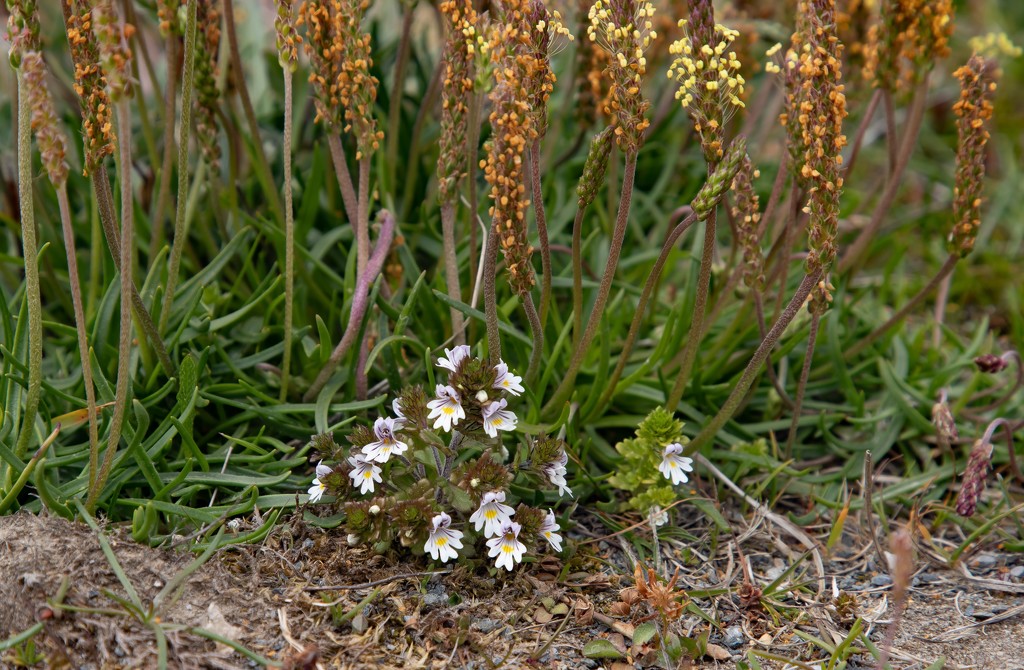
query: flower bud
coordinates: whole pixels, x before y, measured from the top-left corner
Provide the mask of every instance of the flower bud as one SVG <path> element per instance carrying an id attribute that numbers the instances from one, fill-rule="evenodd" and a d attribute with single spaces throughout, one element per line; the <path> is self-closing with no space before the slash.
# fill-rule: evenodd
<path id="1" fill-rule="evenodd" d="M 988 440 L 979 439 L 975 443 L 970 453 L 967 466 L 964 473 L 960 492 L 957 499 L 956 508 L 958 514 L 964 517 L 971 517 L 977 509 L 977 503 L 984 488 L 993 448 Z"/>
<path id="2" fill-rule="evenodd" d="M 691 206 L 694 212 L 700 220 L 705 220 L 717 206 L 724 195 L 729 189 L 746 156 L 746 140 L 742 137 L 738 137 L 731 143 L 728 151 L 716 169 L 709 177 L 692 202 Z"/>
<path id="3" fill-rule="evenodd" d="M 578 205 L 581 209 L 590 206 L 604 182 L 608 162 L 612 146 L 613 128 L 607 127 L 593 138 L 579 183 L 577 187 Z"/>

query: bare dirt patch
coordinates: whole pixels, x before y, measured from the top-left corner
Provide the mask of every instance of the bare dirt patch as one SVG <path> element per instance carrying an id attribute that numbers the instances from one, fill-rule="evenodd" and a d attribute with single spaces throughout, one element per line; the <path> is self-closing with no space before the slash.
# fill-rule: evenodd
<path id="1" fill-rule="evenodd" d="M 553 556 L 509 575 L 488 576 L 458 566 L 431 576 L 424 562 L 403 560 L 346 545 L 343 533 L 309 527 L 297 520 L 278 527 L 262 545 L 223 549 L 189 579 L 179 599 L 161 614 L 169 644 L 169 668 L 247 668 L 258 664 L 234 651 L 195 634 L 194 627 L 211 628 L 280 666 L 334 668 L 549 668 L 553 670 L 643 667 L 655 658 L 649 645 L 632 645 L 631 633 L 648 612 L 640 607 L 621 612 L 620 589 L 633 585 L 626 558 L 634 552 L 617 538 L 591 542 L 567 566 Z M 125 594 L 89 527 L 59 519 L 18 514 L 0 521 L 0 641 L 46 618 L 43 630 L 33 638 L 37 667 L 156 668 L 157 648 L 153 632 L 129 617 L 106 612 L 121 607 L 109 594 Z M 680 540 L 663 540 L 665 569 L 680 572 L 679 586 L 691 592 L 731 588 L 733 593 L 696 599 L 692 603 L 722 624 L 714 627 L 688 611 L 679 621 L 679 631 L 694 638 L 707 634 L 709 654 L 682 667 L 733 668 L 753 649 L 814 666 L 828 655 L 805 639 L 812 635 L 835 645 L 850 629 L 831 609 L 827 595 L 818 603 L 811 592 L 785 588 L 768 602 L 784 618 L 776 621 L 763 607 L 746 602 L 736 590 L 742 581 L 736 552 L 720 548 L 713 560 L 701 561 Z M 896 640 L 891 668 L 924 669 L 945 656 L 947 668 L 1024 669 L 1024 594 L 988 589 L 952 571 L 926 568 L 917 574 L 908 610 Z M 108 528 L 111 546 L 145 604 L 194 557 L 189 552 L 150 548 L 130 541 L 123 529 Z M 852 559 L 825 562 L 829 582 L 835 574 L 842 589 L 856 595 L 858 610 L 877 645 L 892 615 L 884 579 L 851 550 Z M 762 527 L 741 538 L 756 586 L 766 587 L 802 553 Z M 985 563 L 993 578 L 1021 591 L 1010 557 L 997 557 Z M 621 653 L 620 659 L 587 659 L 580 653 L 585 644 L 602 637 Z M 66 576 L 69 586 L 63 603 L 92 611 L 54 611 L 47 607 Z M 875 660 L 865 653 L 849 658 L 847 668 L 873 668 Z M 809 565 L 792 572 L 792 583 L 805 583 L 816 573 Z M 16 667 L 18 647 L 0 656 L 0 667 Z M 801 667 L 762 659 L 763 668 Z"/>

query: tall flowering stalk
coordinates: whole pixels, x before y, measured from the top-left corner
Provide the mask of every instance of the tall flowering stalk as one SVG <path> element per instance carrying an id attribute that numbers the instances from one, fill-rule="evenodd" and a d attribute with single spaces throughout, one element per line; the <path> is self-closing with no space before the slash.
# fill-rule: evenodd
<path id="1" fill-rule="evenodd" d="M 497 301 L 494 281 L 497 247 L 502 249 L 511 288 L 520 299 L 529 320 L 534 344 L 527 379 L 539 362 L 543 346 L 543 334 L 531 294 L 535 279 L 531 259 L 534 248 L 529 244 L 525 214 L 529 206 L 523 158 L 528 145 L 535 137 L 529 94 L 525 87 L 524 61 L 520 57 L 527 27 L 524 18 L 526 7 L 523 0 L 508 0 L 498 5 L 498 21 L 491 33 L 489 49 L 494 63 L 494 85 L 490 92 L 492 137 L 487 145 L 487 157 L 480 162 L 490 188 L 492 232 L 487 252 L 484 280 L 485 304 L 489 354 L 492 359 L 499 359 L 501 351 L 497 325 Z"/>
<path id="2" fill-rule="evenodd" d="M 642 86 L 647 70 L 646 51 L 657 34 L 653 29 L 654 6 L 645 0 L 597 0 L 589 12 L 588 38 L 607 51 L 610 57 L 605 73 L 611 90 L 604 111 L 610 119 L 615 143 L 625 153 L 625 165 L 619 202 L 608 257 L 591 313 L 562 381 L 545 407 L 545 413 L 556 412 L 571 395 L 579 369 L 595 335 L 608 299 L 623 244 L 631 206 L 637 156 L 650 122 L 646 115 L 651 103 L 643 94 Z"/>
<path id="3" fill-rule="evenodd" d="M 170 218 L 168 203 L 170 198 L 171 178 L 175 156 L 174 122 L 176 107 L 176 94 L 180 72 L 178 64 L 181 53 L 182 24 L 179 20 L 178 11 L 183 4 L 182 0 L 158 0 L 157 5 L 158 24 L 160 35 L 165 38 L 167 76 L 164 89 L 164 141 L 157 196 L 153 201 L 153 207 L 150 213 L 151 231 L 148 257 L 154 259 L 164 241 L 165 218 Z"/>
<path id="4" fill-rule="evenodd" d="M 87 324 L 83 305 L 71 213 L 66 186 L 68 169 L 65 157 L 67 141 L 58 124 L 58 120 L 47 84 L 47 68 L 40 52 L 27 52 L 22 59 L 22 76 L 25 80 L 31 114 L 31 127 L 35 134 L 43 165 L 49 179 L 57 194 L 69 274 L 69 279 L 82 371 L 83 384 L 85 388 L 89 438 L 89 486 L 93 487 L 97 475 L 99 450 L 97 406 L 87 334 Z"/>
<path id="5" fill-rule="evenodd" d="M 957 117 L 958 144 L 954 185 L 953 222 L 947 241 L 949 255 L 934 277 L 898 311 L 888 320 L 846 352 L 846 358 L 855 356 L 904 319 L 953 272 L 957 262 L 972 251 L 980 224 L 981 196 L 984 184 L 986 147 L 990 136 L 986 126 L 993 113 L 992 99 L 995 93 L 1000 72 L 995 63 L 975 54 L 954 73 L 961 86 L 960 98 L 952 107 Z"/>
<path id="6" fill-rule="evenodd" d="M 813 0 L 806 5 L 807 16 L 803 17 L 806 39 L 799 55 L 799 74 L 811 112 L 800 120 L 802 140 L 806 147 L 801 173 L 811 189 L 811 247 L 805 274 L 798 288 L 756 350 L 722 407 L 685 449 L 685 453 L 692 454 L 713 441 L 718 431 L 735 412 L 773 348 L 813 291 L 821 291 L 819 299 L 827 302 L 827 283 L 823 284 L 835 254 L 835 233 L 838 220 L 839 198 L 842 182 L 840 175 L 841 158 L 839 154 L 846 141 L 842 133 L 842 121 L 846 114 L 839 59 L 841 46 L 835 32 L 835 0 Z"/>
<path id="7" fill-rule="evenodd" d="M 197 0 L 197 34 L 193 84 L 195 96 L 193 114 L 197 142 L 200 146 L 202 158 L 215 174 L 219 172 L 221 153 L 218 139 L 217 110 L 220 99 L 220 93 L 217 83 L 220 74 L 217 65 L 220 51 L 222 19 L 217 0 Z M 258 143 L 258 137 L 253 139 Z"/>
<path id="8" fill-rule="evenodd" d="M 806 46 L 800 56 L 799 72 L 809 111 L 800 117 L 802 145 L 806 147 L 800 171 L 809 193 L 808 212 L 810 216 L 808 234 L 809 252 L 806 263 L 806 274 L 821 277 L 811 293 L 808 309 L 812 317 L 807 347 L 794 403 L 793 416 L 786 447 L 787 455 L 791 451 L 795 438 L 821 317 L 827 309 L 832 299 L 828 277 L 835 259 L 841 194 L 843 185 L 841 152 L 846 143 L 843 122 L 847 114 L 844 87 L 842 83 L 842 46 L 836 33 L 834 5 L 832 1 L 812 0 Z"/>
<path id="9" fill-rule="evenodd" d="M 883 18 L 873 39 L 865 72 L 881 89 L 886 111 L 890 152 L 890 172 L 883 192 L 869 222 L 847 248 L 839 267 L 841 273 L 851 269 L 860 263 L 889 211 L 913 151 L 924 115 L 930 73 L 938 59 L 950 55 L 948 43 L 953 29 L 953 13 L 952 0 L 887 0 L 883 7 Z M 897 140 L 893 102 L 894 81 L 902 81 L 913 88 L 913 97 L 905 126 Z"/>
<path id="10" fill-rule="evenodd" d="M 724 125 L 736 110 L 743 106 L 744 79 L 739 73 L 740 63 L 732 45 L 739 33 L 715 23 L 711 0 L 691 1 L 689 19 L 678 22 L 686 34 L 670 46 L 670 53 L 676 56 L 667 74 L 680 84 L 675 96 L 688 112 L 700 139 L 710 179 L 723 155 Z M 680 369 L 665 404 L 672 411 L 681 399 L 692 371 L 704 326 L 716 239 L 717 223 L 716 208 L 711 208 L 704 218 L 705 224 L 704 239 L 693 313 L 688 336 L 682 351 Z"/>
<path id="11" fill-rule="evenodd" d="M 118 233 L 113 197 L 103 164 L 106 157 L 113 154 L 117 141 L 112 114 L 113 107 L 107 88 L 107 76 L 100 64 L 100 52 L 97 38 L 93 31 L 94 19 L 93 10 L 79 0 L 61 0 L 67 36 L 74 67 L 74 91 L 78 95 L 81 114 L 84 148 L 84 172 L 91 180 L 106 243 L 116 269 L 121 270 L 121 246 Z M 149 344 L 154 348 L 161 366 L 167 375 L 173 375 L 175 370 L 151 315 L 133 282 L 130 288 L 131 305 Z"/>
<path id="12" fill-rule="evenodd" d="M 468 168 L 467 162 L 470 108 L 474 92 L 475 43 L 477 16 L 470 0 L 447 0 L 439 5 L 448 27 L 443 56 L 445 71 L 443 80 L 439 144 L 440 148 L 437 168 L 438 186 L 438 199 L 440 204 L 444 251 L 445 275 L 449 297 L 462 300 L 455 239 L 456 207 L 460 185 Z M 457 345 L 465 342 L 465 324 L 462 312 L 452 307 L 450 311 L 453 332 Z M 470 224 L 475 229 L 475 221 Z"/>
<path id="13" fill-rule="evenodd" d="M 38 268 L 38 246 L 32 189 L 31 127 L 32 101 L 23 61 L 27 53 L 37 52 L 40 47 L 39 28 L 36 4 L 33 0 L 8 1 L 8 26 L 11 45 L 9 56 L 12 67 L 16 70 L 18 89 L 18 190 L 23 257 L 26 277 L 26 302 L 28 322 L 28 383 L 24 401 L 21 429 L 15 444 L 15 453 L 19 458 L 25 455 L 34 431 L 42 385 L 42 313 Z M 2 484 L 6 487 L 9 483 L 6 476 Z"/>
<path id="14" fill-rule="evenodd" d="M 284 346 L 281 379 L 280 399 L 284 401 L 287 397 L 289 387 L 292 350 L 294 307 L 294 222 L 292 178 L 293 76 L 297 67 L 298 49 L 301 39 L 296 28 L 293 0 L 277 0 L 275 21 L 276 41 L 279 65 L 282 69 L 284 84 L 284 115 L 283 138 L 285 242 L 285 299 Z"/>

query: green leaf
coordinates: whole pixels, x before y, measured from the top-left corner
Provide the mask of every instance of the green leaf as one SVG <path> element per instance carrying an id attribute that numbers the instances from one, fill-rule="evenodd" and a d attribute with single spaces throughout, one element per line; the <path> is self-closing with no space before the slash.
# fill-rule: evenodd
<path id="1" fill-rule="evenodd" d="M 657 626 L 652 622 L 646 622 L 635 628 L 633 635 L 633 645 L 640 645 L 645 644 L 653 639 L 658 633 Z"/>
<path id="2" fill-rule="evenodd" d="M 596 639 L 587 643 L 583 649 L 583 654 L 586 658 L 597 659 L 619 659 L 624 657 L 622 653 L 609 641 L 605 639 Z"/>

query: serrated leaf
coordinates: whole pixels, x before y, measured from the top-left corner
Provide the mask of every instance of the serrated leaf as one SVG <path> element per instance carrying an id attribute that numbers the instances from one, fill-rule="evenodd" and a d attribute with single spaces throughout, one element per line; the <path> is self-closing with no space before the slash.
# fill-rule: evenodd
<path id="1" fill-rule="evenodd" d="M 595 659 L 619 659 L 624 657 L 622 653 L 609 641 L 604 639 L 596 639 L 587 643 L 583 649 L 583 654 L 586 658 Z"/>
<path id="2" fill-rule="evenodd" d="M 647 622 L 636 627 L 633 636 L 633 645 L 640 645 L 645 644 L 653 639 L 658 633 L 656 625 L 652 622 Z"/>
<path id="3" fill-rule="evenodd" d="M 472 499 L 467 493 L 460 488 L 455 486 L 448 486 L 448 497 L 453 507 L 457 510 L 464 513 L 472 511 L 474 507 Z"/>

